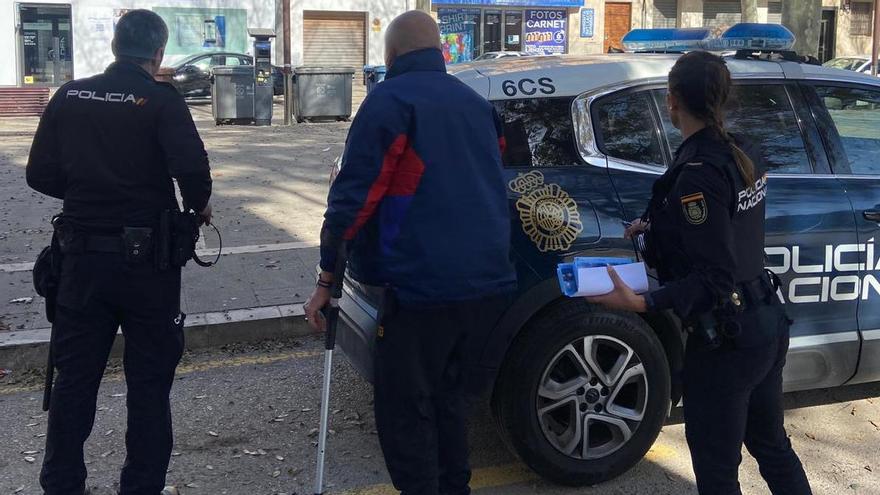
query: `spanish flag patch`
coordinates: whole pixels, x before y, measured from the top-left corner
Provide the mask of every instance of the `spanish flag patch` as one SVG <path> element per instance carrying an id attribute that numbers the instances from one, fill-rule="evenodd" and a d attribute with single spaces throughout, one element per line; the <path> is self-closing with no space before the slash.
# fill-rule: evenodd
<path id="1" fill-rule="evenodd" d="M 686 220 L 693 225 L 700 225 L 706 221 L 708 214 L 707 205 L 703 193 L 697 193 L 688 195 L 681 198 L 682 209 Z"/>

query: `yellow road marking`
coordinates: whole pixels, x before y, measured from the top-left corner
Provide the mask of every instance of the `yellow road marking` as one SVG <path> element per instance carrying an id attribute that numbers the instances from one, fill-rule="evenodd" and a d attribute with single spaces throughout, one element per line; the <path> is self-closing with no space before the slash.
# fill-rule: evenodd
<path id="1" fill-rule="evenodd" d="M 472 490 L 491 488 L 513 485 L 538 480 L 539 476 L 522 464 L 510 464 L 507 465 L 475 469 L 470 485 Z M 398 491 L 390 484 L 378 484 L 366 487 L 347 490 L 339 493 L 339 495 L 399 495 Z M 654 444 L 643 459 L 655 462 L 664 459 L 674 458 L 679 454 L 673 447 L 659 443 Z"/>
<path id="2" fill-rule="evenodd" d="M 324 353 L 321 351 L 300 351 L 267 356 L 252 356 L 213 360 L 202 362 L 180 365 L 176 372 L 177 376 L 227 367 L 238 367 L 252 365 L 263 365 L 291 359 L 300 359 L 316 357 Z M 30 392 L 42 390 L 43 386 L 39 385 L 0 387 L 0 395 L 8 395 L 23 392 Z M 104 383 L 110 383 L 122 381 L 124 377 L 123 372 L 104 377 Z"/>
<path id="3" fill-rule="evenodd" d="M 644 459 L 652 461 L 657 461 L 674 458 L 678 456 L 679 452 L 673 448 L 667 445 L 656 442 L 645 455 Z"/>
<path id="4" fill-rule="evenodd" d="M 511 485 L 536 480 L 540 477 L 523 465 L 519 464 L 508 465 L 474 469 L 470 486 L 472 490 Z M 371 486 L 343 491 L 339 495 L 399 495 L 398 491 L 390 484 L 379 484 Z"/>

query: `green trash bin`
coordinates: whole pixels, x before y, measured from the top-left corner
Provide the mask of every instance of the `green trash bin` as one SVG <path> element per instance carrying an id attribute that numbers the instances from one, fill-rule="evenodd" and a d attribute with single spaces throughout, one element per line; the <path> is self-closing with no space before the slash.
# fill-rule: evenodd
<path id="1" fill-rule="evenodd" d="M 351 68 L 297 67 L 294 72 L 295 94 L 295 103 L 294 116 L 298 122 L 317 120 L 335 120 L 346 121 L 351 117 L 352 109 L 352 81 L 356 69 Z"/>

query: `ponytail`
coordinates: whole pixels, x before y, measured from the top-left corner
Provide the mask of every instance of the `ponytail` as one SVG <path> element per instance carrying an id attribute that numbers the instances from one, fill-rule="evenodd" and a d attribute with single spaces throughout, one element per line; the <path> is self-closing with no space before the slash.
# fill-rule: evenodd
<path id="1" fill-rule="evenodd" d="M 751 159 L 737 144 L 733 138 L 724 127 L 723 122 L 719 117 L 706 124 L 711 128 L 730 146 L 733 157 L 742 178 L 747 187 L 753 185 L 755 181 L 755 165 Z"/>
<path id="2" fill-rule="evenodd" d="M 669 76 L 669 89 L 687 109 L 690 113 L 701 120 L 729 145 L 740 175 L 747 185 L 754 185 L 756 172 L 754 163 L 750 158 L 737 144 L 724 127 L 723 108 L 727 101 L 731 86 L 731 77 L 724 59 L 708 52 L 694 51 L 681 56 L 671 70 Z"/>

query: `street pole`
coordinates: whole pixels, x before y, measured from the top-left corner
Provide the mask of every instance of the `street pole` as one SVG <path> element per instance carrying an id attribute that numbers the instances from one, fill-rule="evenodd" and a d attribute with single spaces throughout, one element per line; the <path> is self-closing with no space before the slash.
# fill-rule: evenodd
<path id="1" fill-rule="evenodd" d="M 873 11 L 873 18 L 874 22 L 873 31 L 872 56 L 871 63 L 871 72 L 873 76 L 878 76 L 878 58 L 880 58 L 880 0 L 875 0 Z"/>
<path id="2" fill-rule="evenodd" d="M 290 0 L 282 0 L 283 61 L 284 65 L 283 69 L 284 79 L 284 125 L 288 126 L 291 125 L 292 104 L 291 56 L 290 10 Z"/>
<path id="3" fill-rule="evenodd" d="M 430 13 L 431 0 L 416 0 L 415 5 L 416 3 L 416 10 L 420 10 L 426 12 L 426 13 Z"/>

